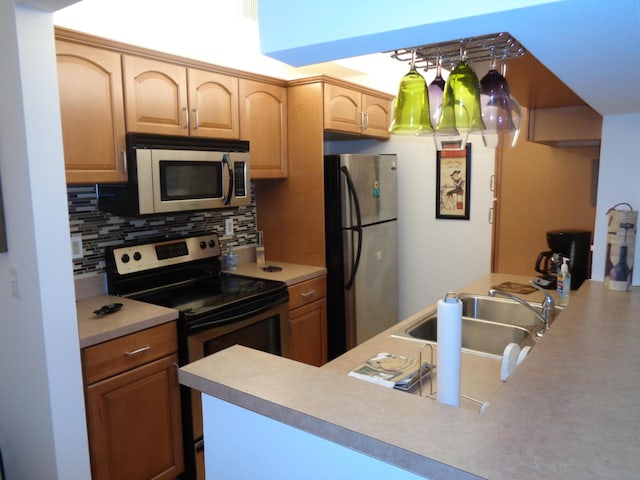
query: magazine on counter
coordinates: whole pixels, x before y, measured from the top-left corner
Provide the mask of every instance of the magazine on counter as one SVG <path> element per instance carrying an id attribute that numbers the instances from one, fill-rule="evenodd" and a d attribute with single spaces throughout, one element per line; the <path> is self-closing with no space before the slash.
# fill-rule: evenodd
<path id="1" fill-rule="evenodd" d="M 348 375 L 357 378 L 384 386 L 390 388 L 396 388 L 404 390 L 408 390 L 414 387 L 420 379 L 420 377 L 429 373 L 432 368 L 429 364 L 423 362 L 421 370 L 418 367 L 418 361 L 414 358 L 382 352 L 370 358 L 365 363 L 350 371 Z"/>

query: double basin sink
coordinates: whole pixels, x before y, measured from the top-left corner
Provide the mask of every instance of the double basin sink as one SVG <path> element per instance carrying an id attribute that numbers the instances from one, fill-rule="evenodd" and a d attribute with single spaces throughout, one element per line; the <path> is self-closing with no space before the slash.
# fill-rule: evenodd
<path id="1" fill-rule="evenodd" d="M 543 327 L 540 318 L 530 309 L 510 299 L 478 295 L 462 294 L 458 296 L 462 302 L 462 350 L 482 355 L 502 357 L 506 346 L 511 343 L 516 343 L 522 348 L 526 346 L 533 346 L 537 340 L 537 334 Z M 437 343 L 437 309 L 434 309 L 418 320 L 394 332 L 392 337 L 430 343 Z M 549 325 L 561 311 L 561 307 L 555 306 L 552 311 L 549 320 Z M 530 303 L 531 308 L 541 314 L 542 310 L 540 304 Z"/>

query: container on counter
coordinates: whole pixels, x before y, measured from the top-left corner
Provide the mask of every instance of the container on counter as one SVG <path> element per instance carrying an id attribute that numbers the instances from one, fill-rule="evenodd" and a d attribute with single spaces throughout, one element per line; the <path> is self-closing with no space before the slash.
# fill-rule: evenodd
<path id="1" fill-rule="evenodd" d="M 605 263 L 604 284 L 609 290 L 628 291 L 632 283 L 638 212 L 632 209 L 631 205 L 627 203 L 618 203 L 606 212 L 609 217 L 607 233 L 607 243 Z M 626 206 L 630 210 L 616 210 L 620 206 Z"/>

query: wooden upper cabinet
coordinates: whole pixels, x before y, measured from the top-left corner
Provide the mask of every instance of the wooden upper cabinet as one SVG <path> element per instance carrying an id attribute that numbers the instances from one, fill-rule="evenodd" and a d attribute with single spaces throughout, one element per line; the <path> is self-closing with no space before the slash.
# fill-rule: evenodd
<path id="1" fill-rule="evenodd" d="M 240 101 L 240 138 L 250 142 L 251 175 L 253 179 L 278 178 L 285 178 L 288 172 L 287 153 L 287 130 L 286 87 L 245 79 L 239 79 Z"/>
<path id="2" fill-rule="evenodd" d="M 325 122 L 325 129 L 359 134 L 362 130 L 363 118 L 361 103 L 361 94 L 357 91 L 339 86 L 330 84 L 325 84 L 324 98 Z"/>
<path id="3" fill-rule="evenodd" d="M 125 95 L 126 101 L 127 131 L 137 132 L 235 139 L 239 138 L 238 79 L 234 77 L 157 60 L 125 55 L 124 61 Z"/>
<path id="4" fill-rule="evenodd" d="M 390 125 L 392 112 L 391 103 L 389 99 L 379 97 L 367 94 L 362 94 L 362 110 L 364 114 L 365 122 L 361 133 L 369 136 L 373 136 L 381 138 L 389 138 L 390 135 L 388 129 Z"/>
<path id="5" fill-rule="evenodd" d="M 156 60 L 127 55 L 123 56 L 124 81 L 126 108 L 127 130 L 131 132 L 138 132 L 179 135 L 189 135 L 189 112 L 187 100 L 187 73 L 185 67 Z"/>
<path id="6" fill-rule="evenodd" d="M 240 134 L 239 119 L 238 88 L 238 78 L 192 68 L 188 68 L 188 94 L 190 110 L 190 135 L 220 138 L 238 139 Z"/>
<path id="7" fill-rule="evenodd" d="M 67 183 L 73 184 L 125 182 L 127 177 L 124 163 L 125 141 L 125 125 L 124 102 L 122 83 L 121 58 L 120 54 L 105 50 L 58 40 L 56 44 L 60 105 L 66 176 Z"/>
<path id="8" fill-rule="evenodd" d="M 325 82 L 324 91 L 324 126 L 325 130 L 364 135 L 381 138 L 389 138 L 388 128 L 391 117 L 391 101 L 388 97 L 377 96 L 354 89 Z"/>

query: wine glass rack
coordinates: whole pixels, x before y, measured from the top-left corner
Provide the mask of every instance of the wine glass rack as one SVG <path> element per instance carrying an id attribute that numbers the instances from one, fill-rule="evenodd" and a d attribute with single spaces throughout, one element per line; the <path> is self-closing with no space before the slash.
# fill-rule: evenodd
<path id="1" fill-rule="evenodd" d="M 437 67 L 438 60 L 442 66 L 456 65 L 463 56 L 470 63 L 494 60 L 504 60 L 525 55 L 526 50 L 516 39 L 506 32 L 492 34 L 449 41 L 400 49 L 389 52 L 392 58 L 406 62 L 412 62 L 416 69 L 422 69 L 426 70 Z"/>

